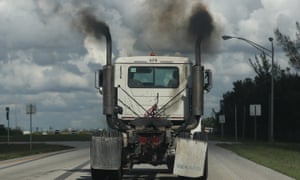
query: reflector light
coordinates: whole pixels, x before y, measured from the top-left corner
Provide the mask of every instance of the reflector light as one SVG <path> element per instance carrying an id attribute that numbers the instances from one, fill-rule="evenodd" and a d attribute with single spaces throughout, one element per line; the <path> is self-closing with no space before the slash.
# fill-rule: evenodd
<path id="1" fill-rule="evenodd" d="M 147 143 L 147 137 L 145 137 L 141 136 L 140 138 L 139 136 L 139 141 L 141 145 L 142 143 L 142 145 Z"/>
<path id="2" fill-rule="evenodd" d="M 153 136 L 152 139 L 152 144 L 155 145 L 159 145 L 160 141 L 160 138 L 157 136 Z"/>

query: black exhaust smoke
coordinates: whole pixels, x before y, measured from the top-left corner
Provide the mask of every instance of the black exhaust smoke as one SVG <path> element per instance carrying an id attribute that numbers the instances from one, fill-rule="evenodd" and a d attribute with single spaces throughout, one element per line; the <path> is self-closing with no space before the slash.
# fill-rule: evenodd
<path id="1" fill-rule="evenodd" d="M 76 24 L 80 31 L 86 35 L 90 35 L 99 40 L 104 36 L 105 36 L 106 40 L 106 64 L 103 68 L 103 85 L 102 89 L 103 95 L 103 113 L 109 116 L 112 116 L 114 112 L 115 102 L 115 97 L 116 95 L 114 91 L 114 69 L 112 63 L 112 48 L 111 35 L 109 29 L 109 28 L 105 23 L 98 20 L 97 19 L 92 13 L 91 15 L 91 9 L 87 9 L 82 11 L 79 13 L 79 18 L 77 24 Z M 111 119 L 110 117 L 107 119 Z"/>
<path id="2" fill-rule="evenodd" d="M 163 1 L 145 1 L 144 11 L 143 12 L 145 17 L 142 22 L 139 22 L 140 28 L 140 35 L 139 39 L 152 46 L 154 49 L 169 52 L 173 50 L 181 52 L 188 53 L 192 51 L 197 39 L 200 39 L 203 44 L 203 48 L 209 50 L 213 48 L 210 45 L 214 44 L 214 40 L 211 35 L 216 30 L 215 26 L 215 22 L 211 14 L 205 4 L 200 0 L 165 0 Z"/>
<path id="3" fill-rule="evenodd" d="M 101 21 L 97 20 L 97 18 L 92 14 L 90 9 L 85 9 L 87 10 L 80 11 L 79 16 L 79 20 L 76 24 L 80 31 L 86 35 L 89 35 L 94 37 L 99 40 L 101 40 L 104 35 L 106 39 L 106 55 L 107 65 L 111 65 L 112 63 L 112 47 L 111 36 L 110 31 L 108 25 Z"/>
<path id="4" fill-rule="evenodd" d="M 194 38 L 202 40 L 206 38 L 209 38 L 214 29 L 213 20 L 212 16 L 210 14 L 207 9 L 204 5 L 199 3 L 193 9 L 192 14 L 189 20 L 188 33 Z"/>
<path id="5" fill-rule="evenodd" d="M 213 20 L 212 16 L 210 14 L 207 9 L 204 5 L 199 3 L 194 8 L 191 16 L 189 20 L 189 25 L 188 30 L 190 37 L 191 37 L 196 40 L 195 43 L 195 64 L 197 65 L 201 65 L 201 45 L 202 41 L 210 37 L 210 36 L 214 29 Z"/>

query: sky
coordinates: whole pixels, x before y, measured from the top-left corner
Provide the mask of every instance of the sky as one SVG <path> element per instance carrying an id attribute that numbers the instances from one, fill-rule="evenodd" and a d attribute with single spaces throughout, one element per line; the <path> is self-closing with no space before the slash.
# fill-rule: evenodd
<path id="1" fill-rule="evenodd" d="M 218 110 L 220 100 L 223 94 L 232 89 L 232 82 L 249 77 L 253 78 L 255 74 L 248 61 L 252 57 L 259 52 L 244 42 L 234 39 L 225 41 L 221 40 L 221 35 L 232 35 L 246 38 L 270 49 L 272 45 L 267 38 L 274 37 L 274 31 L 277 27 L 285 34 L 295 37 L 296 29 L 295 22 L 299 21 L 300 13 L 299 9 L 300 5 L 300 0 L 158 0 L 152 1 L 138 0 L 7 0 L 0 0 L 0 124 L 7 126 L 5 107 L 10 107 L 10 124 L 11 128 L 18 127 L 24 130 L 29 130 L 29 116 L 26 112 L 26 105 L 31 104 L 36 105 L 37 112 L 32 117 L 34 129 L 42 130 L 71 128 L 76 129 L 93 129 L 106 127 L 102 113 L 102 97 L 94 87 L 94 72 L 104 64 L 106 55 L 105 42 L 84 33 L 78 27 L 79 15 L 83 10 L 88 11 L 101 21 L 105 22 L 110 28 L 113 46 L 113 59 L 122 56 L 149 55 L 152 48 L 159 55 L 179 55 L 194 58 L 193 49 L 194 43 L 185 33 L 188 22 L 188 18 L 201 3 L 210 14 L 213 20 L 214 29 L 207 41 L 204 42 L 202 58 L 204 66 L 213 71 L 213 89 L 205 95 L 205 116 L 211 116 L 212 109 Z M 288 66 L 287 59 L 275 40 L 275 61 L 283 68 Z"/>

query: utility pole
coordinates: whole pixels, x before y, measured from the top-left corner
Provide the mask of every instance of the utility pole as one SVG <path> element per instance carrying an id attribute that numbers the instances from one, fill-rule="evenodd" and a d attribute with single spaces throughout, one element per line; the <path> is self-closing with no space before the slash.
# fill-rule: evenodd
<path id="1" fill-rule="evenodd" d="M 26 113 L 30 115 L 30 150 L 32 150 L 32 114 L 35 114 L 36 112 L 36 106 L 32 104 L 28 104 L 27 106 L 26 104 Z"/>
<path id="2" fill-rule="evenodd" d="M 235 103 L 235 140 L 237 143 L 238 140 L 238 138 L 237 135 L 238 137 L 237 132 L 237 107 Z"/>
<path id="3" fill-rule="evenodd" d="M 245 139 L 245 135 L 246 123 L 246 108 L 244 104 L 243 109 L 243 139 Z"/>
<path id="4" fill-rule="evenodd" d="M 271 57 L 272 61 L 271 68 L 271 90 L 270 107 L 271 105 L 270 114 L 270 118 L 269 127 L 270 129 L 269 142 L 273 143 L 274 141 L 274 51 L 273 38 L 271 37 L 270 36 L 269 40 L 271 43 Z"/>
<path id="5" fill-rule="evenodd" d="M 274 48 L 273 39 L 274 38 L 270 37 L 268 39 L 271 43 L 271 49 L 266 48 L 263 46 L 252 41 L 242 37 L 238 37 L 234 36 L 223 35 L 222 38 L 223 40 L 236 39 L 241 40 L 249 44 L 253 47 L 255 48 L 266 55 L 267 56 L 271 58 L 271 87 L 270 97 L 270 111 L 269 130 L 269 142 L 273 143 L 274 141 Z"/>
<path id="6" fill-rule="evenodd" d="M 17 104 L 15 104 L 15 119 L 16 123 L 15 121 L 16 129 L 18 129 L 18 121 L 17 108 Z"/>
<path id="7" fill-rule="evenodd" d="M 6 109 L 6 119 L 8 122 L 7 137 L 7 142 L 9 146 L 10 143 L 10 127 L 9 114 L 10 108 L 8 107 L 4 108 Z"/>

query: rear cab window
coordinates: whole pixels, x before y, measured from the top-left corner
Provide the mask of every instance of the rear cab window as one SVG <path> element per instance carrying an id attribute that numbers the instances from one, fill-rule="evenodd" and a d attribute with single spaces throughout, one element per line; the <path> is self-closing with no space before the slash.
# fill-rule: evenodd
<path id="1" fill-rule="evenodd" d="M 179 84 L 179 71 L 177 67 L 150 67 L 131 66 L 128 70 L 128 87 L 133 88 L 178 88 Z"/>

